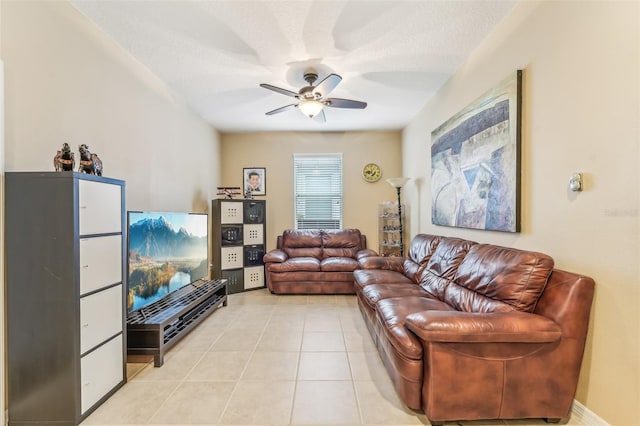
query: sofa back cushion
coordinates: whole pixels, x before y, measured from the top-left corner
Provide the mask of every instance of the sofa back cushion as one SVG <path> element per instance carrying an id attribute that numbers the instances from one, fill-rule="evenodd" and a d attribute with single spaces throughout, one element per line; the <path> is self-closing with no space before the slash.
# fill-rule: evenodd
<path id="1" fill-rule="evenodd" d="M 407 255 L 404 259 L 402 267 L 404 275 L 415 283 L 418 283 L 422 271 L 429 260 L 442 237 L 425 234 L 417 234 L 412 240 L 409 246 Z"/>
<path id="2" fill-rule="evenodd" d="M 442 237 L 425 234 L 417 234 L 412 240 L 408 252 L 408 258 L 417 264 L 422 265 L 426 264 L 432 256 Z"/>
<path id="3" fill-rule="evenodd" d="M 364 248 L 361 243 L 362 239 L 360 231 L 357 229 L 343 229 L 339 230 L 323 230 L 321 234 L 323 251 L 322 252 L 322 258 L 324 259 L 332 257 L 342 257 L 355 258 L 357 252 Z"/>
<path id="4" fill-rule="evenodd" d="M 421 273 L 419 281 L 420 286 L 439 300 L 443 301 L 445 298 L 445 291 L 448 284 L 454 277 L 458 268 L 469 251 L 469 249 L 478 243 L 457 238 L 441 237 L 440 241 Z"/>
<path id="5" fill-rule="evenodd" d="M 283 232 L 281 249 L 290 257 L 314 257 L 321 260 L 322 252 L 322 236 L 320 230 L 294 230 L 290 229 Z"/>
<path id="6" fill-rule="evenodd" d="M 554 266 L 554 262 L 552 258 L 545 254 L 485 244 L 477 244 L 472 246 L 458 268 L 454 278 L 446 287 L 444 301 L 458 310 L 468 312 L 502 312 L 513 311 L 532 312 L 543 291 Z"/>

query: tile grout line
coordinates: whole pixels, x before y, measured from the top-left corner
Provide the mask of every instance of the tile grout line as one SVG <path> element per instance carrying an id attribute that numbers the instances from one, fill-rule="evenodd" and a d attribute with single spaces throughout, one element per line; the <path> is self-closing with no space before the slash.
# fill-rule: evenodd
<path id="1" fill-rule="evenodd" d="M 352 367 L 350 352 L 347 346 L 345 334 L 345 330 L 342 321 L 341 317 L 340 323 L 344 345 L 345 345 L 345 349 L 349 371 L 351 379 L 351 383 L 353 391 L 359 418 L 360 424 L 364 425 L 364 419 L 360 402 L 360 399 L 356 388 L 354 375 Z"/>
<path id="2" fill-rule="evenodd" d="M 226 331 L 230 327 L 231 321 L 225 325 L 223 330 L 212 343 L 211 343 L 206 351 L 202 352 L 202 354 L 199 358 L 190 369 L 189 369 L 181 380 L 178 380 L 178 384 L 168 396 L 162 402 L 145 423 L 146 424 L 154 424 L 150 422 L 153 420 L 153 419 L 163 407 L 165 403 L 171 399 L 171 398 L 184 383 L 187 382 L 187 379 L 190 374 L 202 360 L 209 351 L 209 350 L 220 338 Z"/>
<path id="3" fill-rule="evenodd" d="M 289 420 L 288 425 L 292 425 L 296 399 L 298 390 L 299 376 L 300 371 L 302 350 L 304 339 L 304 331 L 306 326 L 307 316 L 306 316 L 308 309 L 306 308 L 308 304 L 308 296 L 306 296 L 305 303 L 305 313 L 303 321 L 302 334 L 299 347 L 298 354 L 298 362 L 296 370 L 294 389 L 291 404 L 289 415 Z"/>
<path id="4" fill-rule="evenodd" d="M 228 409 L 231 401 L 238 387 L 240 381 L 247 369 L 252 359 L 261 340 L 264 335 L 267 325 L 270 321 L 273 315 L 274 309 L 271 309 L 268 320 L 263 328 L 259 338 L 257 340 L 245 365 L 243 369 L 240 373 L 237 379 L 235 380 L 233 388 L 230 393 L 225 405 L 216 423 L 217 424 L 222 424 L 222 420 Z"/>

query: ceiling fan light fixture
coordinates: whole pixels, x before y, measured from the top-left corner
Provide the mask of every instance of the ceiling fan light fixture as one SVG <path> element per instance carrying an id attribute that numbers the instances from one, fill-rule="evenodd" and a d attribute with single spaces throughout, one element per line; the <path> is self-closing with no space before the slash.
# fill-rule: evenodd
<path id="1" fill-rule="evenodd" d="M 319 122 L 326 122 L 324 107 L 344 109 L 363 109 L 367 106 L 366 102 L 352 100 L 339 98 L 328 98 L 327 96 L 339 83 L 343 78 L 336 74 L 331 74 L 326 77 L 316 85 L 314 85 L 318 77 L 316 73 L 309 71 L 303 75 L 308 84 L 297 92 L 275 86 L 265 83 L 260 84 L 261 87 L 283 95 L 295 98 L 298 103 L 294 103 L 266 112 L 266 116 L 281 113 L 295 107 L 299 108 L 304 115 Z"/>
<path id="2" fill-rule="evenodd" d="M 316 100 L 307 100 L 302 102 L 297 105 L 300 110 L 307 116 L 310 118 L 312 118 L 317 115 L 321 111 L 323 107 L 323 103 Z"/>

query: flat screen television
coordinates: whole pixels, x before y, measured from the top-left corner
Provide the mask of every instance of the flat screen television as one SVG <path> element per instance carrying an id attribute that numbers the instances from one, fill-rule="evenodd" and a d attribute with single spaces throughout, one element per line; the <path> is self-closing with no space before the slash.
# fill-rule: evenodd
<path id="1" fill-rule="evenodd" d="M 127 306 L 128 312 L 139 310 L 171 293 L 208 275 L 208 214 L 159 212 L 142 212 L 128 211 L 128 248 L 127 259 L 128 285 Z"/>

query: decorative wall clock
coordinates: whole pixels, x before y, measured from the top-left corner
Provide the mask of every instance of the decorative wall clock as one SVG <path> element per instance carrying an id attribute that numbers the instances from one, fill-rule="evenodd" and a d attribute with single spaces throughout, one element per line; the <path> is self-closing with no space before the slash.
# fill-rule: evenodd
<path id="1" fill-rule="evenodd" d="M 379 165 L 374 163 L 369 163 L 364 166 L 362 172 L 362 176 L 364 180 L 371 183 L 376 182 L 381 178 L 382 171 Z"/>

